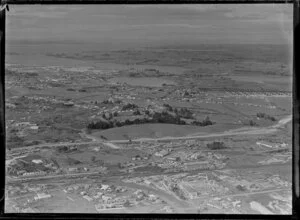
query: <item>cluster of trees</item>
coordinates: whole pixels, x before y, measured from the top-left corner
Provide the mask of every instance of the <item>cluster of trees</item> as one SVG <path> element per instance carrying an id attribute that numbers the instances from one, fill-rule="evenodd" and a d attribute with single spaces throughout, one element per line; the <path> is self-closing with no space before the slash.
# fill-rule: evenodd
<path id="1" fill-rule="evenodd" d="M 237 185 L 236 188 L 240 191 L 246 191 L 246 187 L 241 185 Z"/>
<path id="2" fill-rule="evenodd" d="M 137 118 L 133 120 L 126 119 L 124 122 L 117 122 L 117 125 L 120 124 L 120 126 L 129 125 L 138 124 L 151 123 L 151 119 L 145 118 L 140 118 L 142 119 Z"/>
<path id="3" fill-rule="evenodd" d="M 151 117 L 145 118 L 137 118 L 132 120 L 126 119 L 125 121 L 109 120 L 113 118 L 111 117 L 103 119 L 99 119 L 95 121 L 90 122 L 87 126 L 88 129 L 101 129 L 103 130 L 115 127 L 120 127 L 128 125 L 138 124 L 153 123 L 165 123 L 170 124 L 187 125 L 186 121 L 182 120 L 180 116 L 179 115 L 170 113 L 166 111 L 162 111 L 164 112 L 155 112 L 152 114 L 147 114 Z M 210 117 L 206 117 L 203 121 L 194 121 L 190 124 L 198 126 L 205 126 L 212 125 L 216 122 L 212 122 L 209 118 Z"/>
<path id="4" fill-rule="evenodd" d="M 115 100 L 111 98 L 107 99 L 103 101 L 102 100 L 102 104 L 121 104 L 122 102 L 123 101 L 116 99 L 118 100 Z"/>
<path id="5" fill-rule="evenodd" d="M 178 109 L 175 108 L 174 112 L 180 117 L 188 119 L 192 119 L 194 118 L 193 116 L 193 112 L 192 112 L 186 108 L 182 108 L 178 110 Z"/>
<path id="6" fill-rule="evenodd" d="M 130 202 L 128 201 L 130 200 L 126 200 L 123 205 L 125 207 L 131 207 L 132 206 Z"/>
<path id="7" fill-rule="evenodd" d="M 171 189 L 180 199 L 185 200 L 187 199 L 184 194 L 182 190 L 179 188 L 177 184 L 172 184 L 170 187 Z"/>
<path id="8" fill-rule="evenodd" d="M 262 118 L 273 121 L 276 121 L 276 118 L 272 116 L 268 115 L 265 113 L 257 113 L 257 117 L 260 118 Z"/>
<path id="9" fill-rule="evenodd" d="M 102 135 L 101 135 L 100 138 L 106 140 L 108 139 L 104 136 Z"/>
<path id="10" fill-rule="evenodd" d="M 77 165 L 82 163 L 80 161 L 73 158 L 68 157 L 67 161 L 68 165 Z"/>
<path id="11" fill-rule="evenodd" d="M 256 126 L 257 124 L 255 121 L 251 120 L 249 120 L 249 125 L 252 126 Z"/>
<path id="12" fill-rule="evenodd" d="M 177 115 L 173 116 L 175 115 L 169 113 L 165 111 L 164 111 L 160 113 L 159 112 L 155 112 L 152 116 L 152 123 L 167 123 L 174 124 L 185 125 L 186 123 L 185 121 L 181 120 L 181 118 Z"/>
<path id="13" fill-rule="evenodd" d="M 168 111 L 174 112 L 173 111 L 173 107 L 168 104 L 163 104 L 163 107 Z"/>
<path id="14" fill-rule="evenodd" d="M 18 130 L 19 129 L 13 128 L 9 131 L 7 131 L 7 140 L 6 144 L 9 149 L 16 147 L 20 145 L 23 145 L 25 140 L 23 137 L 19 137 L 17 134 Z"/>
<path id="15" fill-rule="evenodd" d="M 124 125 L 136 124 L 153 123 L 160 123 L 179 124 L 186 124 L 186 122 L 180 119 L 180 117 L 175 115 L 175 116 L 165 111 L 161 112 L 156 112 L 151 115 L 151 117 L 147 118 L 137 118 L 133 120 L 128 120 L 130 119 L 125 120 Z"/>
<path id="16" fill-rule="evenodd" d="M 104 119 L 108 120 L 112 119 L 114 115 L 110 112 L 105 112 L 107 113 L 103 113 L 102 116 Z"/>
<path id="17" fill-rule="evenodd" d="M 91 160 L 93 163 L 97 163 L 98 165 L 103 166 L 104 165 L 104 161 L 102 160 L 97 160 L 96 156 L 93 156 L 92 155 Z"/>
<path id="18" fill-rule="evenodd" d="M 113 128 L 114 126 L 113 122 L 112 121 L 102 120 L 97 120 L 99 121 L 94 121 L 90 122 L 87 126 L 88 129 L 101 129 L 105 130 L 106 129 Z"/>
<path id="19" fill-rule="evenodd" d="M 225 143 L 223 142 L 213 141 L 215 142 L 209 143 L 207 144 L 207 148 L 211 149 L 212 150 L 225 149 L 226 147 Z"/>
<path id="20" fill-rule="evenodd" d="M 166 75 L 170 75 L 169 73 L 161 72 L 160 71 L 153 68 L 148 68 L 150 69 L 139 70 L 141 71 L 137 70 L 134 72 L 130 72 L 129 75 L 131 77 L 160 77 Z"/>
<path id="21" fill-rule="evenodd" d="M 111 100 L 105 100 L 101 103 L 106 104 L 113 104 L 113 101 Z"/>
<path id="22" fill-rule="evenodd" d="M 137 109 L 133 112 L 133 115 L 141 115 L 140 111 Z"/>
<path id="23" fill-rule="evenodd" d="M 192 125 L 201 126 L 206 126 L 215 124 L 215 122 L 212 122 L 208 116 L 202 121 L 194 121 L 191 123 Z"/>
<path id="24" fill-rule="evenodd" d="M 75 151 L 77 150 L 77 147 L 73 146 L 58 146 L 57 149 L 58 152 L 61 153 L 65 153 Z"/>
<path id="25" fill-rule="evenodd" d="M 122 111 L 131 110 L 129 109 L 134 109 L 138 108 L 138 106 L 132 103 L 127 103 L 129 104 L 125 104 L 122 108 Z"/>
<path id="26" fill-rule="evenodd" d="M 112 112 L 114 113 L 108 112 L 106 112 L 101 115 L 101 116 L 103 119 L 104 120 L 110 120 L 114 118 L 112 117 L 117 117 L 119 115 L 117 111 Z"/>
<path id="27" fill-rule="evenodd" d="M 87 126 L 88 129 L 103 129 L 103 130 L 115 127 L 121 127 L 127 125 L 139 124 L 152 123 L 161 123 L 178 124 L 182 125 L 186 124 L 186 122 L 180 119 L 180 117 L 176 115 L 175 116 L 169 113 L 164 111 L 165 112 L 155 112 L 151 117 L 147 118 L 137 118 L 132 120 L 126 119 L 124 122 L 115 120 L 111 120 L 99 119 L 95 121 L 90 122 Z"/>
<path id="28" fill-rule="evenodd" d="M 191 119 L 193 119 L 193 112 L 192 112 L 188 109 L 184 107 L 185 108 L 179 108 L 181 109 L 175 108 L 174 108 L 168 104 L 165 104 L 163 105 L 167 111 L 173 112 L 178 116 L 182 118 Z"/>

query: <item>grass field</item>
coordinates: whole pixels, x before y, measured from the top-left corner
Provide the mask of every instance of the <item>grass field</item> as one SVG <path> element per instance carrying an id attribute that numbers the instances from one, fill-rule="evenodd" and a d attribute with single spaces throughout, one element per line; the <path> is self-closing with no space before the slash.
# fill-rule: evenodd
<path id="1" fill-rule="evenodd" d="M 224 130 L 224 125 L 215 125 L 204 127 L 195 126 L 187 125 L 162 124 L 161 124 L 144 124 L 140 125 L 132 125 L 116 128 L 100 131 L 94 132 L 93 135 L 97 137 L 103 136 L 110 140 L 121 140 L 128 139 L 127 136 L 133 139 L 138 138 L 144 137 L 151 138 L 172 137 L 176 137 L 185 136 L 196 134 L 205 134 L 211 132 L 219 132 Z M 232 129 L 238 126 L 226 126 L 226 128 L 230 128 Z"/>

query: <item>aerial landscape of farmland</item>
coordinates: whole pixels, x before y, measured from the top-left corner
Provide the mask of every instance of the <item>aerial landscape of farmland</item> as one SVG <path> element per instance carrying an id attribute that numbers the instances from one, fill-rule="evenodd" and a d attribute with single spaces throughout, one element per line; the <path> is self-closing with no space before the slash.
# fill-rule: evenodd
<path id="1" fill-rule="evenodd" d="M 282 15 L 284 21 L 291 25 L 293 20 L 288 16 L 293 7 L 283 6 L 262 5 L 259 10 L 252 5 L 246 7 L 255 14 L 235 15 L 240 19 L 234 20 L 235 7 L 218 5 L 214 7 L 203 5 L 198 7 L 176 6 L 99 6 L 97 10 L 91 6 L 35 6 L 34 11 L 31 7 L 15 5 L 8 14 L 5 87 L 6 129 L 6 183 L 5 212 L 12 213 L 204 213 L 247 214 L 292 214 L 292 86 L 291 39 L 286 39 L 289 25 L 277 27 L 271 19 L 259 17 L 260 13 L 271 16 Z M 250 16 L 268 21 L 255 23 Z M 247 22 L 249 26 L 242 25 L 237 27 L 237 22 Z M 210 13 L 216 14 L 210 19 Z"/>

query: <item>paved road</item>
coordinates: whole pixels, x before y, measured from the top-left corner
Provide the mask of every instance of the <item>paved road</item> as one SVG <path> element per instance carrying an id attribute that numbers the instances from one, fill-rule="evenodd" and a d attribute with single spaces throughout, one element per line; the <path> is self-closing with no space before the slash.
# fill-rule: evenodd
<path id="1" fill-rule="evenodd" d="M 82 178 L 93 175 L 98 175 L 104 177 L 105 179 L 118 178 L 122 177 L 125 175 L 129 175 L 125 173 L 116 175 L 116 174 L 112 175 L 102 174 L 98 171 L 93 171 L 95 172 L 78 173 L 58 174 L 59 175 L 35 176 L 22 178 L 12 178 L 8 176 L 6 178 L 6 182 L 12 182 L 10 183 L 17 182 L 27 182 L 31 181 L 48 180 L 53 180 L 59 178 L 69 178 L 78 177 Z M 165 173 L 158 173 L 154 171 L 153 172 L 145 173 L 135 173 L 136 175 L 131 177 L 143 177 L 156 175 L 160 175 L 177 174 L 182 173 L 182 171 L 171 172 Z M 234 168 L 229 168 L 226 170 L 246 169 L 252 168 L 258 166 L 253 166 L 249 166 Z M 277 166 L 285 166 L 285 164 L 266 164 L 268 165 L 263 165 L 263 167 L 272 166 L 272 167 Z M 213 170 L 208 170 L 211 171 L 218 171 L 218 169 L 211 169 Z M 194 171 L 192 171 L 188 173 L 194 173 Z M 203 171 L 196 171 L 197 173 Z"/>
<path id="2" fill-rule="evenodd" d="M 288 188 L 276 188 L 278 189 L 268 190 L 254 192 L 242 193 L 234 194 L 219 196 L 222 198 L 232 197 L 239 196 L 246 196 L 260 194 L 264 193 L 268 193 L 277 192 L 285 190 L 291 190 Z"/>
<path id="3" fill-rule="evenodd" d="M 120 147 L 111 142 L 103 142 L 104 145 L 110 147 L 114 149 L 119 149 Z"/>
<path id="4" fill-rule="evenodd" d="M 270 190 L 265 190 L 253 192 L 238 193 L 234 194 L 228 194 L 217 196 L 213 196 L 213 197 L 211 196 L 200 197 L 194 200 L 201 200 L 206 199 L 204 200 L 210 199 L 214 197 L 222 198 L 234 197 L 241 196 L 247 196 L 261 194 L 276 192 L 279 192 L 285 190 L 291 190 L 288 188 L 278 188 Z"/>
<path id="5" fill-rule="evenodd" d="M 5 177 L 7 178 L 6 181 L 9 182 L 17 182 L 28 181 L 32 181 L 46 179 L 63 178 L 67 178 L 79 176 L 87 176 L 97 174 L 101 175 L 100 174 L 99 172 L 86 172 L 88 173 L 83 173 L 65 174 L 51 175 L 43 176 L 39 176 L 23 178 L 17 178 Z"/>

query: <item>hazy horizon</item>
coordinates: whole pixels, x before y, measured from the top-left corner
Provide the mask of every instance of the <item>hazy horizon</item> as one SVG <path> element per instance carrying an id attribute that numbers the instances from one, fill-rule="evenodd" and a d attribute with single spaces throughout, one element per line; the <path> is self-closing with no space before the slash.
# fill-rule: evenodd
<path id="1" fill-rule="evenodd" d="M 66 43 L 89 43 L 115 47 L 141 45 L 148 47 L 166 45 L 224 44 L 292 44 L 292 4 L 246 5 L 241 5 L 83 5 L 61 5 L 57 6 L 35 5 L 28 6 L 14 5 L 8 13 L 7 20 L 7 44 L 19 42 Z"/>

